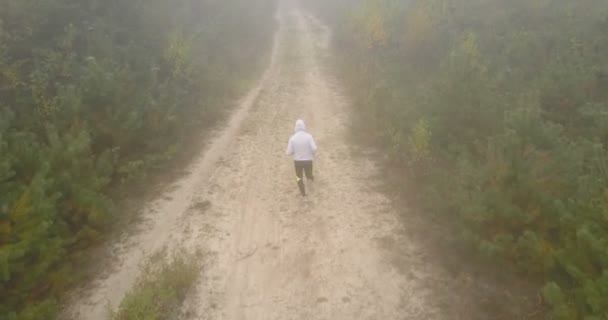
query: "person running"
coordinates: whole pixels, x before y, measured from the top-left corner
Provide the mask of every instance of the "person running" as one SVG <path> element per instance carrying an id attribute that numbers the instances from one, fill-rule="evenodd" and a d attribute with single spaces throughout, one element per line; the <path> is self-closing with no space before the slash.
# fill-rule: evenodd
<path id="1" fill-rule="evenodd" d="M 287 155 L 292 156 L 294 161 L 294 166 L 296 174 L 298 187 L 302 196 L 306 196 L 306 192 L 303 177 L 306 176 L 307 181 L 314 181 L 313 170 L 313 162 L 317 147 L 312 135 L 306 131 L 306 127 L 304 121 L 300 119 L 298 119 L 295 124 L 295 132 L 289 140 L 287 148 Z"/>

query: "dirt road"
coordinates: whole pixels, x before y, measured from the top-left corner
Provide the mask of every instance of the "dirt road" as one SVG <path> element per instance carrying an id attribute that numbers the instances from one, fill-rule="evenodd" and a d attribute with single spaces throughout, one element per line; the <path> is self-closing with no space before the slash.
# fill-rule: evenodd
<path id="1" fill-rule="evenodd" d="M 229 123 L 193 164 L 187 175 L 162 197 L 150 205 L 144 214 L 146 220 L 140 231 L 118 246 L 114 270 L 99 277 L 88 294 L 75 304 L 71 314 L 74 318 L 88 320 L 105 319 L 108 306 L 115 308 L 138 275 L 141 261 L 149 254 L 162 247 L 200 249 L 207 257 L 196 291 L 186 302 L 185 319 L 349 319 L 440 319 L 426 284 L 435 271 L 420 258 L 421 251 L 407 235 L 389 201 L 373 187 L 375 169 L 373 161 L 352 154 L 347 142 L 348 102 L 341 94 L 339 85 L 322 66 L 321 62 L 329 52 L 330 31 L 317 20 L 295 7 L 285 5 L 279 11 L 280 28 L 276 36 L 271 66 L 257 87 L 243 101 Z M 299 196 L 291 161 L 285 155 L 286 144 L 297 118 L 305 120 L 319 147 L 315 168 L 317 180 L 309 197 L 304 199 Z M 408 268 L 396 268 L 395 260 Z"/>

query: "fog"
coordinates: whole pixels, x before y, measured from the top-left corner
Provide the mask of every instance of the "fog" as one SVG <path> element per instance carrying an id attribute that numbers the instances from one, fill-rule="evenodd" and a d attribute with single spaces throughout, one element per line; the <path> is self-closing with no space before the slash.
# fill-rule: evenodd
<path id="1" fill-rule="evenodd" d="M 119 0 L 1 0 L 0 5 L 0 320 L 53 319 L 453 319 L 605 319 L 608 306 L 607 150 L 608 126 L 608 2 L 604 0 Z"/>

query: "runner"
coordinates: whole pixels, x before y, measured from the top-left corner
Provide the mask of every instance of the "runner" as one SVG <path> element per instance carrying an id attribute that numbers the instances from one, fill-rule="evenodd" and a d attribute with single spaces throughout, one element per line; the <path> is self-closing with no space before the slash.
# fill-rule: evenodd
<path id="1" fill-rule="evenodd" d="M 304 183 L 304 174 L 307 180 L 311 182 L 314 180 L 313 171 L 313 162 L 317 147 L 312 135 L 306 131 L 306 127 L 304 121 L 298 118 L 295 125 L 295 133 L 289 140 L 287 150 L 288 155 L 293 157 L 298 186 L 302 196 L 306 196 L 306 191 Z"/>

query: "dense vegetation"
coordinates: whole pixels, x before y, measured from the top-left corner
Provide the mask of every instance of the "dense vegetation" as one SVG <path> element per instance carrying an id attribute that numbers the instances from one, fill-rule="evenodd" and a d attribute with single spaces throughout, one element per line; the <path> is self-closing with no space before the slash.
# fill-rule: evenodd
<path id="1" fill-rule="evenodd" d="M 402 168 L 403 177 L 419 186 L 421 204 L 427 211 L 452 222 L 462 241 L 490 259 L 516 267 L 528 276 L 546 282 L 541 291 L 545 301 L 551 307 L 553 319 L 608 319 L 608 55 L 608 2 L 604 0 L 422 0 L 402 1 L 380 0 L 305 1 L 305 3 L 335 27 L 334 43 L 358 115 L 373 127 L 377 139 L 390 156 L 393 166 Z"/>
<path id="2" fill-rule="evenodd" d="M 274 26 L 274 0 L 248 1 L 244 0 L 4 0 L 0 2 L 0 319 L 52 319 L 57 312 L 57 297 L 73 284 L 86 248 L 98 241 L 116 217 L 109 189 L 137 178 L 164 163 L 178 151 L 186 139 L 217 120 L 221 112 L 266 63 Z"/>

